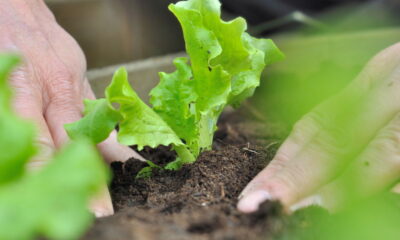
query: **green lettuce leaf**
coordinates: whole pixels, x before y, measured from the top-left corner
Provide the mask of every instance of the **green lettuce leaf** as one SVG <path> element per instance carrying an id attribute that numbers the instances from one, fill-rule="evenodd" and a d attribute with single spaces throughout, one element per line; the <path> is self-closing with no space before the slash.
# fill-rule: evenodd
<path id="1" fill-rule="evenodd" d="M 195 102 L 197 137 L 193 142 L 197 142 L 198 152 L 210 149 L 219 116 L 226 105 L 239 106 L 241 102 L 253 94 L 255 90 L 260 84 L 260 77 L 266 65 L 282 59 L 283 55 L 270 39 L 255 39 L 245 32 L 247 28 L 246 21 L 241 17 L 229 22 L 221 20 L 221 5 L 218 0 L 190 0 L 172 4 L 168 7 L 175 15 L 181 24 L 186 44 L 186 49 L 190 58 L 194 84 L 193 95 L 198 96 Z"/>
<path id="2" fill-rule="evenodd" d="M 95 143 L 99 143 L 105 140 L 114 129 L 122 117 L 121 117 L 120 113 L 113 108 L 106 99 L 92 100 L 87 99 L 84 103 L 85 107 L 84 116 L 80 121 L 73 123 L 64 125 L 68 134 L 71 139 L 79 139 L 79 137 L 84 136 L 90 139 Z"/>
<path id="3" fill-rule="evenodd" d="M 150 92 L 152 108 L 143 103 L 128 83 L 126 71 L 118 70 L 111 84 L 106 91 L 106 95 L 109 107 L 116 102 L 119 106 L 118 111 L 122 117 L 118 137 L 120 142 L 127 145 L 137 145 L 140 150 L 147 145 L 153 148 L 159 145 L 171 146 L 177 152 L 178 158 L 166 166 L 167 169 L 178 169 L 184 164 L 194 162 L 201 152 L 211 149 L 218 119 L 226 106 L 230 105 L 237 107 L 247 98 L 253 95 L 254 91 L 260 84 L 261 74 L 266 66 L 280 60 L 284 57 L 272 40 L 255 38 L 246 33 L 247 27 L 246 21 L 241 17 L 228 22 L 221 20 L 221 3 L 217 0 L 188 0 L 169 5 L 170 11 L 176 16 L 182 27 L 186 49 L 190 59 L 190 64 L 186 58 L 177 58 L 174 62 L 177 70 L 169 74 L 160 72 L 160 83 Z M 151 166 L 143 173 L 148 174 Z M 82 127 L 76 127 L 77 132 Z M 91 137 L 91 133 L 84 134 Z M 97 121 L 103 121 L 99 117 Z"/>
<path id="4" fill-rule="evenodd" d="M 194 82 L 190 66 L 187 63 L 187 58 L 176 58 L 174 63 L 178 70 L 172 74 L 160 73 L 160 82 L 150 93 L 151 98 L 150 101 L 155 112 L 172 128 L 179 138 L 183 139 L 192 151 L 195 152 L 198 147 L 197 138 L 198 134 L 198 130 L 196 126 L 196 116 L 193 108 L 194 104 L 197 99 L 197 96 L 194 90 Z"/>
<path id="5" fill-rule="evenodd" d="M 163 119 L 141 100 L 131 87 L 128 81 L 126 69 L 120 68 L 115 74 L 114 78 L 110 86 L 106 90 L 106 98 L 110 103 L 119 104 L 119 109 L 118 110 L 122 117 L 119 127 L 118 138 L 119 142 L 126 145 L 137 145 L 138 149 L 141 150 L 146 146 L 154 148 L 160 145 L 172 145 L 176 146 L 183 145 L 181 140 L 171 128 Z"/>

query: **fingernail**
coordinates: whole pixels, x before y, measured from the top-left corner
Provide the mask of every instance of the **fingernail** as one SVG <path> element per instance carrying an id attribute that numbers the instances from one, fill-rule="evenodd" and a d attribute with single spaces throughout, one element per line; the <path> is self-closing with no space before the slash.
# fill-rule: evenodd
<path id="1" fill-rule="evenodd" d="M 254 212 L 258 210 L 260 204 L 267 200 L 272 200 L 272 196 L 266 191 L 262 190 L 254 192 L 244 197 L 239 202 L 237 206 L 240 211 L 244 213 L 250 213 Z"/>
<path id="2" fill-rule="evenodd" d="M 299 202 L 293 205 L 289 208 L 291 212 L 294 212 L 303 208 L 305 208 L 311 206 L 318 206 L 323 207 L 323 200 L 321 196 L 319 195 L 316 195 L 312 196 L 302 200 Z"/>
<path id="3" fill-rule="evenodd" d="M 94 216 L 95 214 L 96 218 L 100 218 L 107 217 L 112 215 L 112 213 L 108 211 L 94 211 Z"/>
<path id="4" fill-rule="evenodd" d="M 238 195 L 238 200 L 241 200 L 244 196 L 243 192 L 242 194 L 241 192 L 239 196 Z"/>

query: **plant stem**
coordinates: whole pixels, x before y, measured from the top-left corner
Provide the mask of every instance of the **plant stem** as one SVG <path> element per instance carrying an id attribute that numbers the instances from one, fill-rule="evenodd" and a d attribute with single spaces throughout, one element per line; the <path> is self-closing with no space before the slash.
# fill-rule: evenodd
<path id="1" fill-rule="evenodd" d="M 182 161 L 183 164 L 192 163 L 193 163 L 197 160 L 196 159 L 192 153 L 191 153 L 187 147 L 183 145 L 184 146 L 181 146 L 175 147 L 175 151 L 176 151 L 179 157 Z"/>

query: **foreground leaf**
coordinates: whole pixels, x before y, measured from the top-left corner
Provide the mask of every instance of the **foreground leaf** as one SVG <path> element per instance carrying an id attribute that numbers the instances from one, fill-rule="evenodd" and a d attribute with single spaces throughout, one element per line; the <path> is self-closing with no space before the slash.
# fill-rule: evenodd
<path id="1" fill-rule="evenodd" d="M 25 170 L 25 165 L 31 156 L 35 155 L 34 138 L 35 133 L 33 125 L 17 118 L 11 108 L 11 91 L 7 81 L 11 71 L 18 62 L 18 57 L 11 55 L 1 55 L 0 58 L 0 133 L 0 145 L 2 149 L 0 152 L 0 186 L 21 177 Z"/>
<path id="2" fill-rule="evenodd" d="M 21 179 L 1 188 L 0 189 L 0 239 L 15 240 L 36 239 L 37 235 L 45 236 L 51 239 L 77 239 L 85 230 L 93 220 L 92 214 L 87 210 L 87 206 L 91 197 L 98 192 L 107 179 L 107 171 L 95 149 L 88 141 L 79 141 L 72 144 L 65 149 L 46 167 L 42 170 L 32 175 L 26 175 Z"/>
<path id="3" fill-rule="evenodd" d="M 79 141 L 70 145 L 42 170 L 33 174 L 25 172 L 26 164 L 36 152 L 34 125 L 22 120 L 14 114 L 11 108 L 11 102 L 12 92 L 7 81 L 8 76 L 18 60 L 16 56 L 0 55 L 0 144 L 3 148 L 0 152 L 0 239 L 9 240 L 25 240 L 36 239 L 41 236 L 51 239 L 77 239 L 89 225 L 93 218 L 87 209 L 89 200 L 107 180 L 107 171 L 93 146 L 88 141 Z"/>

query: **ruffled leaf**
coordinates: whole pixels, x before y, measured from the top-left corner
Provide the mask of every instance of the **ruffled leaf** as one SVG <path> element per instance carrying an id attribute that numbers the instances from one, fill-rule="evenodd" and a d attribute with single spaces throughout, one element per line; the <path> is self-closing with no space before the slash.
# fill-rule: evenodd
<path id="1" fill-rule="evenodd" d="M 85 100 L 84 104 L 85 106 L 84 117 L 80 120 L 74 123 L 64 125 L 66 130 L 68 134 L 71 139 L 77 139 L 80 137 L 84 136 L 90 139 L 95 143 L 99 143 L 105 140 L 115 128 L 118 123 L 122 118 L 119 112 L 114 109 L 108 102 L 106 99 L 100 99 L 96 100 Z"/>
<path id="2" fill-rule="evenodd" d="M 106 96 L 109 102 L 115 104 L 119 104 L 119 109 L 118 110 L 122 117 L 119 127 L 118 138 L 119 142 L 126 145 L 137 145 L 139 150 L 141 150 L 146 146 L 154 148 L 160 145 L 173 145 L 178 146 L 183 144 L 179 137 L 163 119 L 141 100 L 131 87 L 128 81 L 126 69 L 120 68 L 115 74 L 112 83 L 106 90 Z"/>

